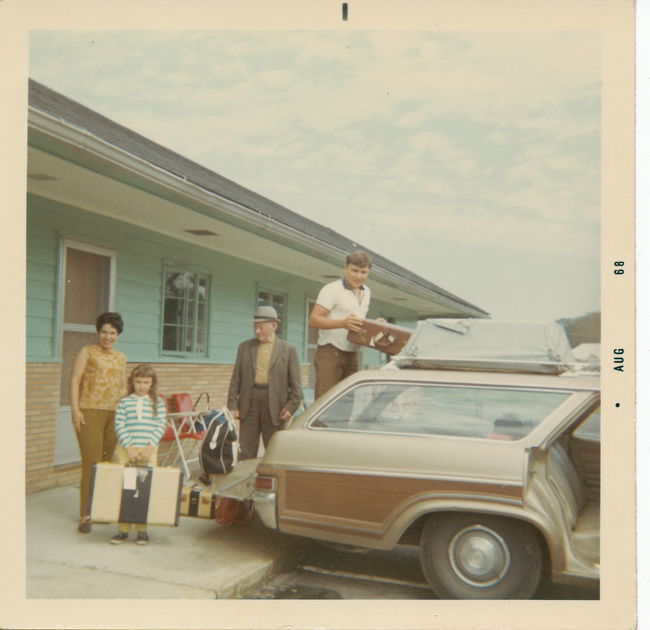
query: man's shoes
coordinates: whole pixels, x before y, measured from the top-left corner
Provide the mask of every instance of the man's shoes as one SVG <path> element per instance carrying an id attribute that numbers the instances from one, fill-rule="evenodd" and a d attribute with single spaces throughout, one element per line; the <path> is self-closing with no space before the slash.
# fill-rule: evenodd
<path id="1" fill-rule="evenodd" d="M 128 532 L 120 532 L 115 535 L 109 540 L 110 544 L 120 544 L 127 540 L 129 535 Z"/>
<path id="2" fill-rule="evenodd" d="M 149 537 L 147 532 L 141 531 L 137 533 L 136 540 L 136 544 L 141 545 L 145 545 L 149 543 Z"/>
<path id="3" fill-rule="evenodd" d="M 91 524 L 90 519 L 86 517 L 81 520 L 78 525 L 77 530 L 80 533 L 86 534 L 91 532 Z"/>

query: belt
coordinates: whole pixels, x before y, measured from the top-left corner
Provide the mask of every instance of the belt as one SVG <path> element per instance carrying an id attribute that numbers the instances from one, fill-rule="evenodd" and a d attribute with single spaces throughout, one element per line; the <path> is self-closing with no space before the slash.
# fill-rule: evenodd
<path id="1" fill-rule="evenodd" d="M 255 384 L 252 386 L 256 389 L 264 390 L 268 390 L 268 384 Z"/>

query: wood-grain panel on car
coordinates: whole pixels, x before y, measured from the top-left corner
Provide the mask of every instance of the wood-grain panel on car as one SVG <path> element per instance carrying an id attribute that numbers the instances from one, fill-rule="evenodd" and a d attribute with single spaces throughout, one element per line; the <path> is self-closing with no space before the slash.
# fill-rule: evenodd
<path id="1" fill-rule="evenodd" d="M 410 505 L 425 498 L 459 496 L 475 499 L 488 498 L 495 500 L 520 501 L 522 497 L 522 488 L 518 486 L 461 481 L 397 477 L 348 473 L 336 473 L 293 470 L 275 471 L 278 482 L 278 515 L 281 521 L 287 519 L 294 523 L 302 521 L 305 525 L 315 521 L 326 524 L 379 532 L 401 512 Z"/>

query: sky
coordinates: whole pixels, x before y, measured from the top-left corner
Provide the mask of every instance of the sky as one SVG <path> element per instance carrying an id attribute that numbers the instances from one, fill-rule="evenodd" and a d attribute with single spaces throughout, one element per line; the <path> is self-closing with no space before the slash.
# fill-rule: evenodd
<path id="1" fill-rule="evenodd" d="M 123 125 L 304 216 L 338 232 L 500 318 L 512 320 L 549 320 L 600 311 L 600 212 L 601 73 L 599 39 L 587 31 L 299 31 L 31 31 L 29 76 Z"/>

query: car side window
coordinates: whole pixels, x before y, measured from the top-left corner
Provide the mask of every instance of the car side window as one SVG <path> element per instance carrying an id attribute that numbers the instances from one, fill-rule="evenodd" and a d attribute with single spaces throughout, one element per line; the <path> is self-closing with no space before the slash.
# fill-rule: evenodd
<path id="1" fill-rule="evenodd" d="M 361 385 L 346 393 L 323 411 L 313 422 L 312 426 L 335 429 L 400 433 L 449 435 L 493 439 L 518 439 L 526 435 L 568 397 L 568 393 L 546 392 L 475 387 L 458 387 L 403 383 L 395 384 L 377 384 Z"/>
<path id="2" fill-rule="evenodd" d="M 591 412 L 583 422 L 577 427 L 573 433 L 574 436 L 583 439 L 591 441 L 600 441 L 600 407 Z"/>

